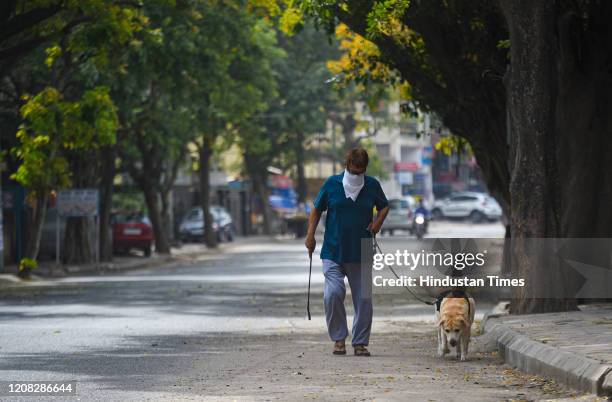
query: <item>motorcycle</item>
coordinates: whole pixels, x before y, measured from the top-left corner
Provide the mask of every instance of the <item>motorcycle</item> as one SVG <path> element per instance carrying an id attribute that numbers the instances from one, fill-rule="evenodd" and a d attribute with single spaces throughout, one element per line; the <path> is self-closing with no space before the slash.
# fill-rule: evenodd
<path id="1" fill-rule="evenodd" d="M 427 224 L 425 215 L 420 213 L 416 213 L 414 218 L 413 225 L 413 231 L 416 236 L 418 240 L 422 240 L 426 232 L 426 224 Z"/>

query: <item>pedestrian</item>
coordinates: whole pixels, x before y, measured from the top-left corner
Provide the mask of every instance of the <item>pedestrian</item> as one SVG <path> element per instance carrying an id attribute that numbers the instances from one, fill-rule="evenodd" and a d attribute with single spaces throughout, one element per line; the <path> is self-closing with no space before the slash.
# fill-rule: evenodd
<path id="1" fill-rule="evenodd" d="M 322 260 L 325 279 L 324 296 L 325 313 L 329 336 L 334 343 L 333 354 L 340 355 L 346 354 L 345 340 L 348 335 L 348 331 L 344 304 L 345 292 L 344 278 L 347 277 L 351 290 L 355 315 L 352 330 L 352 345 L 356 356 L 370 356 L 368 349 L 373 313 L 371 283 L 372 279 L 371 264 L 361 264 L 361 242 L 363 238 L 369 238 L 380 230 L 389 210 L 388 201 L 377 179 L 364 175 L 370 158 L 364 148 L 357 148 L 349 151 L 346 156 L 345 170 L 339 174 L 330 176 L 324 183 L 314 203 L 314 207 L 310 213 L 308 229 L 305 244 L 311 258 L 316 246 L 315 231 L 323 212 L 327 211 L 324 239 L 320 256 Z M 374 221 L 373 217 L 374 206 L 378 212 Z"/>

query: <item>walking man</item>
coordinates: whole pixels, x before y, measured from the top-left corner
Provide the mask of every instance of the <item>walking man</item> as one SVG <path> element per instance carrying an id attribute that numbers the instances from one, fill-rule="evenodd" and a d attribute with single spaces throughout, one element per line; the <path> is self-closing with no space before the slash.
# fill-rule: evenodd
<path id="1" fill-rule="evenodd" d="M 322 260 L 325 279 L 324 296 L 325 313 L 329 336 L 334 343 L 333 354 L 346 355 L 345 341 L 348 331 L 344 304 L 345 292 L 344 276 L 348 277 L 355 314 L 352 331 L 352 345 L 356 356 L 371 356 L 368 347 L 373 314 L 371 286 L 372 277 L 371 266 L 361 266 L 361 239 L 371 237 L 379 231 L 389 210 L 388 202 L 379 182 L 374 178 L 365 174 L 369 159 L 367 151 L 360 147 L 349 151 L 346 156 L 346 169 L 341 174 L 330 176 L 324 183 L 315 201 L 309 219 L 309 224 L 305 244 L 311 257 L 316 247 L 315 234 L 322 212 L 327 211 L 324 239 L 320 256 Z M 378 212 L 373 221 L 373 210 L 375 206 Z"/>

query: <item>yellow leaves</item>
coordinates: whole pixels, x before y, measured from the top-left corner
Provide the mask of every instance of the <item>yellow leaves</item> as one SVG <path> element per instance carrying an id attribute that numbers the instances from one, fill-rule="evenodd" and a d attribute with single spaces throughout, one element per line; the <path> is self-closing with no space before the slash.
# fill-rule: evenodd
<path id="1" fill-rule="evenodd" d="M 439 141 L 435 144 L 434 148 L 439 151 L 441 151 L 444 155 L 449 156 L 454 152 L 460 150 L 465 151 L 469 154 L 471 154 L 471 149 L 468 143 L 463 139 L 459 137 L 452 135 L 441 137 Z"/>
<path id="2" fill-rule="evenodd" d="M 301 10 L 295 7 L 290 7 L 292 6 L 286 8 L 283 12 L 279 21 L 279 26 L 282 31 L 289 35 L 291 35 L 295 32 L 295 28 L 301 23 L 303 19 L 303 15 Z"/>
<path id="3" fill-rule="evenodd" d="M 380 56 L 380 52 L 376 45 L 365 38 L 353 32 L 344 24 L 340 24 L 336 29 L 336 36 L 340 42 L 340 48 L 343 53 L 340 59 L 328 61 L 327 66 L 330 71 L 335 74 L 344 73 L 350 80 L 367 76 L 373 78 L 380 79 L 384 79 L 389 77 L 391 73 L 388 67 L 375 60 Z"/>
<path id="4" fill-rule="evenodd" d="M 36 146 L 42 146 L 50 143 L 50 137 L 47 135 L 36 135 L 33 140 L 33 144 Z"/>
<path id="5" fill-rule="evenodd" d="M 397 85 L 400 98 L 405 101 L 408 101 L 412 99 L 412 88 L 409 82 L 403 81 L 398 86 Z"/>
<path id="6" fill-rule="evenodd" d="M 56 59 L 62 55 L 62 50 L 60 46 L 56 44 L 55 45 L 48 47 L 45 51 L 46 54 L 45 65 L 50 68 L 53 64 Z"/>

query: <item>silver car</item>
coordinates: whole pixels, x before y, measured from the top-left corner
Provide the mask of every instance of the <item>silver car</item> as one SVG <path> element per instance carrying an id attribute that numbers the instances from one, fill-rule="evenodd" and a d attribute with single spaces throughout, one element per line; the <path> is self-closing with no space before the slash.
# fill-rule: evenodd
<path id="1" fill-rule="evenodd" d="M 411 232 L 413 228 L 412 215 L 413 215 L 412 210 L 414 206 L 414 202 L 407 198 L 396 198 L 389 200 L 389 212 L 385 220 L 381 229 L 381 234 L 388 233 L 392 236 L 395 230 L 407 230 Z"/>
<path id="2" fill-rule="evenodd" d="M 446 218 L 468 218 L 474 223 L 479 223 L 486 220 L 493 221 L 500 219 L 502 215 L 502 211 L 497 201 L 487 194 L 476 192 L 466 192 L 455 192 L 449 196 L 440 200 L 435 200 L 431 213 L 434 220 Z"/>
<path id="3" fill-rule="evenodd" d="M 204 238 L 204 224 L 203 211 L 201 207 L 194 207 L 189 211 L 180 224 L 179 231 L 181 240 L 185 242 L 192 241 L 199 241 Z M 231 216 L 226 209 L 220 206 L 214 205 L 210 207 L 210 212 L 213 220 L 212 227 L 217 237 L 217 241 L 232 241 L 235 233 Z"/>

